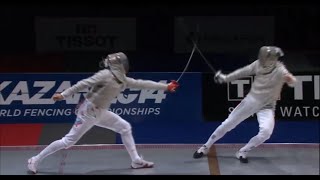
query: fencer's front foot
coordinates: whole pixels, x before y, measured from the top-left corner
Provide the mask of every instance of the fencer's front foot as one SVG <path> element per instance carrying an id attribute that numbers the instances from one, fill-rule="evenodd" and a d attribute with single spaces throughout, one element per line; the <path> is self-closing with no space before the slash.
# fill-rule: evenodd
<path id="1" fill-rule="evenodd" d="M 239 159 L 241 163 L 248 163 L 247 153 L 246 152 L 238 151 L 236 154 L 237 159 Z"/>
<path id="2" fill-rule="evenodd" d="M 131 168 L 134 169 L 150 168 L 153 168 L 154 167 L 154 163 L 152 162 L 147 161 L 142 159 L 143 158 L 141 158 L 137 160 L 132 162 L 131 164 Z"/>
<path id="3" fill-rule="evenodd" d="M 38 173 L 37 172 L 37 169 L 38 163 L 35 158 L 36 157 L 31 157 L 33 158 L 28 159 L 28 167 L 29 171 L 33 173 L 34 174 Z"/>
<path id="4" fill-rule="evenodd" d="M 193 157 L 194 159 L 198 159 L 203 157 L 204 156 L 208 154 L 209 150 L 209 148 L 204 145 L 203 146 L 198 149 L 198 150 L 194 152 Z"/>

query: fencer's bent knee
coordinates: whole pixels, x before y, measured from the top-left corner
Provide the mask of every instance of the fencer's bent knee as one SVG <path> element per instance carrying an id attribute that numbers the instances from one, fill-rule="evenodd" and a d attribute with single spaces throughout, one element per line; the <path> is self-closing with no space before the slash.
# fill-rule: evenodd
<path id="1" fill-rule="evenodd" d="M 122 129 L 117 133 L 124 134 L 131 133 L 131 131 L 132 127 L 131 127 L 130 123 L 126 122 L 123 122 L 122 127 Z"/>

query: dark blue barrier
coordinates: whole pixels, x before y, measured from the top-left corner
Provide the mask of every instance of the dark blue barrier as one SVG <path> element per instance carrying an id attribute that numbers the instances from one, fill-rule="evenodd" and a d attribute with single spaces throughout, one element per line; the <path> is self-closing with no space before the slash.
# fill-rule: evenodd
<path id="1" fill-rule="evenodd" d="M 57 92 L 61 92 L 83 78 L 86 78 L 93 74 L 2 74 L 0 77 L 1 86 L 0 103 L 0 123 L 72 123 L 75 118 L 74 111 L 77 105 L 83 98 L 88 89 L 86 89 L 63 101 L 55 102 L 51 99 L 52 95 Z M 115 99 L 110 109 L 124 118 L 131 122 L 135 122 L 150 121 L 150 122 L 180 118 L 186 121 L 190 121 L 201 118 L 201 73 L 188 73 L 181 81 L 183 88 L 180 88 L 177 93 L 169 93 L 164 91 L 127 89 Z M 166 83 L 173 79 L 179 78 L 180 73 L 132 73 L 128 76 L 139 79 L 146 79 Z M 184 103 L 187 98 L 188 103 Z"/>
<path id="2" fill-rule="evenodd" d="M 60 123 L 73 122 L 75 118 L 74 111 L 76 105 L 83 97 L 84 92 L 79 93 L 65 101 L 55 102 L 51 99 L 52 95 L 57 92 L 61 92 L 82 78 L 86 78 L 90 74 L 1 74 L 0 79 L 1 84 L 0 105 L 0 123 Z"/>
<path id="3" fill-rule="evenodd" d="M 203 116 L 203 101 L 208 97 L 203 95 L 203 78 L 201 73 L 186 73 L 180 81 L 181 86 L 176 93 L 170 93 L 161 91 L 128 89 L 118 96 L 115 100 L 110 109 L 132 124 L 133 130 L 133 134 L 137 143 L 204 143 L 211 134 L 222 121 L 220 118 L 215 119 L 213 114 L 209 116 L 214 120 L 209 120 Z M 75 119 L 75 115 L 73 112 L 78 102 L 82 100 L 86 90 L 77 94 L 65 101 L 55 102 L 50 99 L 55 92 L 60 92 L 69 87 L 81 79 L 89 77 L 92 73 L 86 73 L 76 74 L 1 74 L 0 77 L 0 123 L 73 123 Z M 319 120 L 311 120 L 305 119 L 296 121 L 277 120 L 273 135 L 267 142 L 286 143 L 319 143 Z M 247 120 L 230 132 L 218 142 L 221 143 L 245 143 L 258 132 L 258 124 L 256 120 Z M 129 76 L 134 78 L 168 82 L 172 79 L 177 79 L 180 73 L 130 73 Z M 213 103 L 212 108 L 213 112 L 216 107 L 223 106 L 223 104 Z M 121 143 L 121 139 L 117 135 L 117 143 Z M 207 83 L 212 83 L 209 78 Z M 217 98 L 222 94 L 216 94 Z M 222 117 L 218 113 L 217 117 Z"/>

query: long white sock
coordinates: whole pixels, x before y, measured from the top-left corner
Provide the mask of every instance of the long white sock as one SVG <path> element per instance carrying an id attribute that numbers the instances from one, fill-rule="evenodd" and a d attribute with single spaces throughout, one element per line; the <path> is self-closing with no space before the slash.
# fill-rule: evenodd
<path id="1" fill-rule="evenodd" d="M 130 156 L 132 161 L 136 161 L 140 160 L 140 158 L 137 152 L 135 144 L 131 131 L 129 132 L 128 132 L 121 134 L 121 138 L 124 145 L 125 145 L 126 149 Z"/>
<path id="2" fill-rule="evenodd" d="M 40 162 L 45 158 L 50 155 L 64 148 L 65 148 L 65 146 L 63 142 L 61 141 L 63 140 L 57 140 L 53 142 L 44 149 L 36 156 L 35 155 L 36 160 Z"/>

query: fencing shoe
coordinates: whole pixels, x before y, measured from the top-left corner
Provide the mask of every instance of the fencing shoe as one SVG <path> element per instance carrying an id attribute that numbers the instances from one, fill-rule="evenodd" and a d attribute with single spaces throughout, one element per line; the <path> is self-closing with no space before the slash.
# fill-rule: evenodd
<path id="1" fill-rule="evenodd" d="M 204 145 L 203 146 L 198 149 L 198 150 L 194 152 L 193 157 L 194 159 L 198 159 L 203 157 L 203 156 L 208 154 L 209 150 L 209 148 Z"/>

